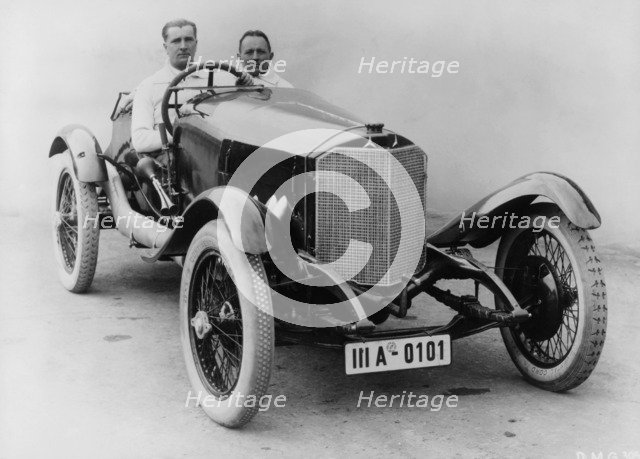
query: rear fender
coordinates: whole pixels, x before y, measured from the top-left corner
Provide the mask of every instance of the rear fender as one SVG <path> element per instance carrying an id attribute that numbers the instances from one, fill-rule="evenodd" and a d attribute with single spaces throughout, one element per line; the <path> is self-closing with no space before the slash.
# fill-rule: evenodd
<path id="1" fill-rule="evenodd" d="M 505 215 L 514 215 L 523 216 L 532 213 L 532 203 L 539 198 L 545 198 L 555 204 L 575 226 L 586 229 L 594 229 L 600 226 L 601 218 L 591 201 L 576 183 L 561 175 L 545 172 L 537 172 L 521 177 L 486 197 L 457 216 L 439 230 L 428 237 L 427 241 L 437 247 L 461 246 L 469 244 L 475 247 L 483 247 L 490 244 L 501 236 L 510 227 L 501 225 L 486 228 L 470 225 L 471 217 L 476 223 L 480 217 L 488 217 L 490 222 Z"/>
<path id="2" fill-rule="evenodd" d="M 80 182 L 98 182 L 107 180 L 107 173 L 104 160 L 97 156 L 102 153 L 99 143 L 96 138 L 89 129 L 81 125 L 75 124 L 66 126 L 59 131 L 52 144 L 50 149 L 49 156 L 50 157 L 68 150 L 71 158 L 75 175 Z"/>

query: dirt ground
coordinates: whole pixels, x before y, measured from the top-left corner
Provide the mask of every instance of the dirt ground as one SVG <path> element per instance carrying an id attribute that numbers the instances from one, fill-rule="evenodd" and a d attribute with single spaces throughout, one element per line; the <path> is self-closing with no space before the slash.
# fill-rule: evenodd
<path id="1" fill-rule="evenodd" d="M 512 363 L 496 330 L 454 342 L 451 367 L 346 377 L 341 352 L 298 346 L 277 347 L 270 392 L 286 395 L 286 406 L 259 413 L 243 430 L 228 430 L 210 421 L 200 408 L 184 407 L 190 388 L 181 354 L 178 325 L 178 293 L 181 269 L 173 263 L 146 264 L 116 231 L 102 232 L 98 268 L 91 292 L 78 296 L 65 291 L 56 279 L 49 226 L 24 220 L 15 216 L 3 215 L 0 245 L 5 261 L 0 268 L 0 457 L 195 457 L 234 456 L 413 457 L 421 456 L 526 457 L 589 457 L 603 453 L 604 457 L 640 457 L 640 407 L 639 310 L 635 296 L 640 292 L 640 252 L 617 246 L 601 246 L 609 295 L 609 319 L 606 345 L 596 370 L 582 386 L 566 394 L 549 393 L 526 384 Z M 356 406 L 361 392 L 391 395 L 412 392 L 417 395 L 458 394 L 458 407 L 431 411 L 425 408 Z M 410 316 L 421 321 L 443 319 L 447 312 L 424 302 L 410 310 Z M 491 254 L 484 250 L 479 257 L 490 261 Z"/>

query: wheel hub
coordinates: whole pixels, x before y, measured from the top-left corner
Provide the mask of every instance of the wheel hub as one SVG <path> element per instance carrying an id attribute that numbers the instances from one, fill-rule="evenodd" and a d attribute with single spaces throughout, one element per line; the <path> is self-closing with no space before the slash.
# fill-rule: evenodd
<path id="1" fill-rule="evenodd" d="M 535 341 L 541 341 L 549 339 L 555 335 L 562 323 L 563 317 L 563 299 L 565 295 L 562 285 L 556 277 L 552 266 L 546 258 L 535 256 L 527 256 L 523 263 L 524 277 L 522 296 L 528 296 L 532 299 L 529 311 L 532 315 L 531 319 L 521 325 L 521 329 L 527 337 Z"/>
<path id="2" fill-rule="evenodd" d="M 211 332 L 212 326 L 209 322 L 208 316 L 205 311 L 199 310 L 191 320 L 190 323 L 193 328 L 198 339 L 203 339 Z"/>

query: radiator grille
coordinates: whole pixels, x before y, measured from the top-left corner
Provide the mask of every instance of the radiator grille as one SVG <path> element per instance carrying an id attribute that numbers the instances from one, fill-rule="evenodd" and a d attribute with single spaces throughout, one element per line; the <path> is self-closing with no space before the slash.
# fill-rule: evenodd
<path id="1" fill-rule="evenodd" d="M 420 196 L 421 205 L 409 210 L 405 237 L 413 237 L 412 246 L 423 248 L 419 264 L 415 271 L 422 269 L 425 262 L 424 240 L 414 240 L 420 237 L 417 225 L 424 225 L 426 193 L 426 176 L 427 156 L 416 145 L 392 150 L 361 148 L 337 148 L 321 156 L 317 162 L 317 171 L 333 171 L 347 175 L 357 181 L 366 191 L 371 205 L 356 212 L 349 212 L 344 202 L 335 194 L 317 191 L 323 189 L 335 190 L 338 194 L 357 195 L 350 187 L 355 186 L 343 180 L 333 180 L 325 174 L 318 174 L 316 201 L 316 257 L 323 263 L 340 261 L 334 265 L 339 274 L 353 272 L 353 267 L 361 266 L 366 262 L 365 267 L 353 278 L 355 282 L 366 285 L 390 285 L 402 280 L 402 276 L 412 276 L 414 272 L 406 254 L 398 253 L 401 234 L 400 213 L 391 191 L 383 179 L 374 169 L 380 172 L 386 180 L 398 186 L 396 199 L 408 204 L 406 197 L 410 192 L 409 182 L 401 180 L 397 169 L 390 160 L 389 153 L 399 162 L 411 178 Z M 349 259 L 343 257 L 351 239 L 367 242 L 373 246 L 373 252 L 366 263 L 368 253 L 361 253 Z M 400 257 L 393 269 L 389 270 L 396 256 Z M 367 203 L 362 201 L 360 207 L 365 207 Z"/>

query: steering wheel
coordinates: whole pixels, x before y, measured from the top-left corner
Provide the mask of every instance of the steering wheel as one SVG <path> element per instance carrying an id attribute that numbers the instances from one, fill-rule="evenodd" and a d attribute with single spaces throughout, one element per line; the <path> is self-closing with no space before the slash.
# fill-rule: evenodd
<path id="1" fill-rule="evenodd" d="M 209 82 L 212 82 L 213 71 L 217 69 L 228 72 L 237 77 L 242 76 L 243 72 L 229 63 L 216 61 L 218 62 L 207 61 L 207 62 L 194 65 L 186 69 L 177 75 L 169 84 L 163 95 L 161 110 L 161 114 L 165 129 L 169 134 L 173 135 L 173 126 L 169 117 L 169 108 L 173 108 L 179 117 L 178 111 L 181 106 L 177 101 L 177 92 L 184 89 L 191 89 L 187 86 L 182 88 L 177 86 L 181 81 L 185 80 L 187 76 L 199 70 L 206 69 L 209 71 Z M 174 104 L 169 104 L 171 94 L 176 94 Z"/>

